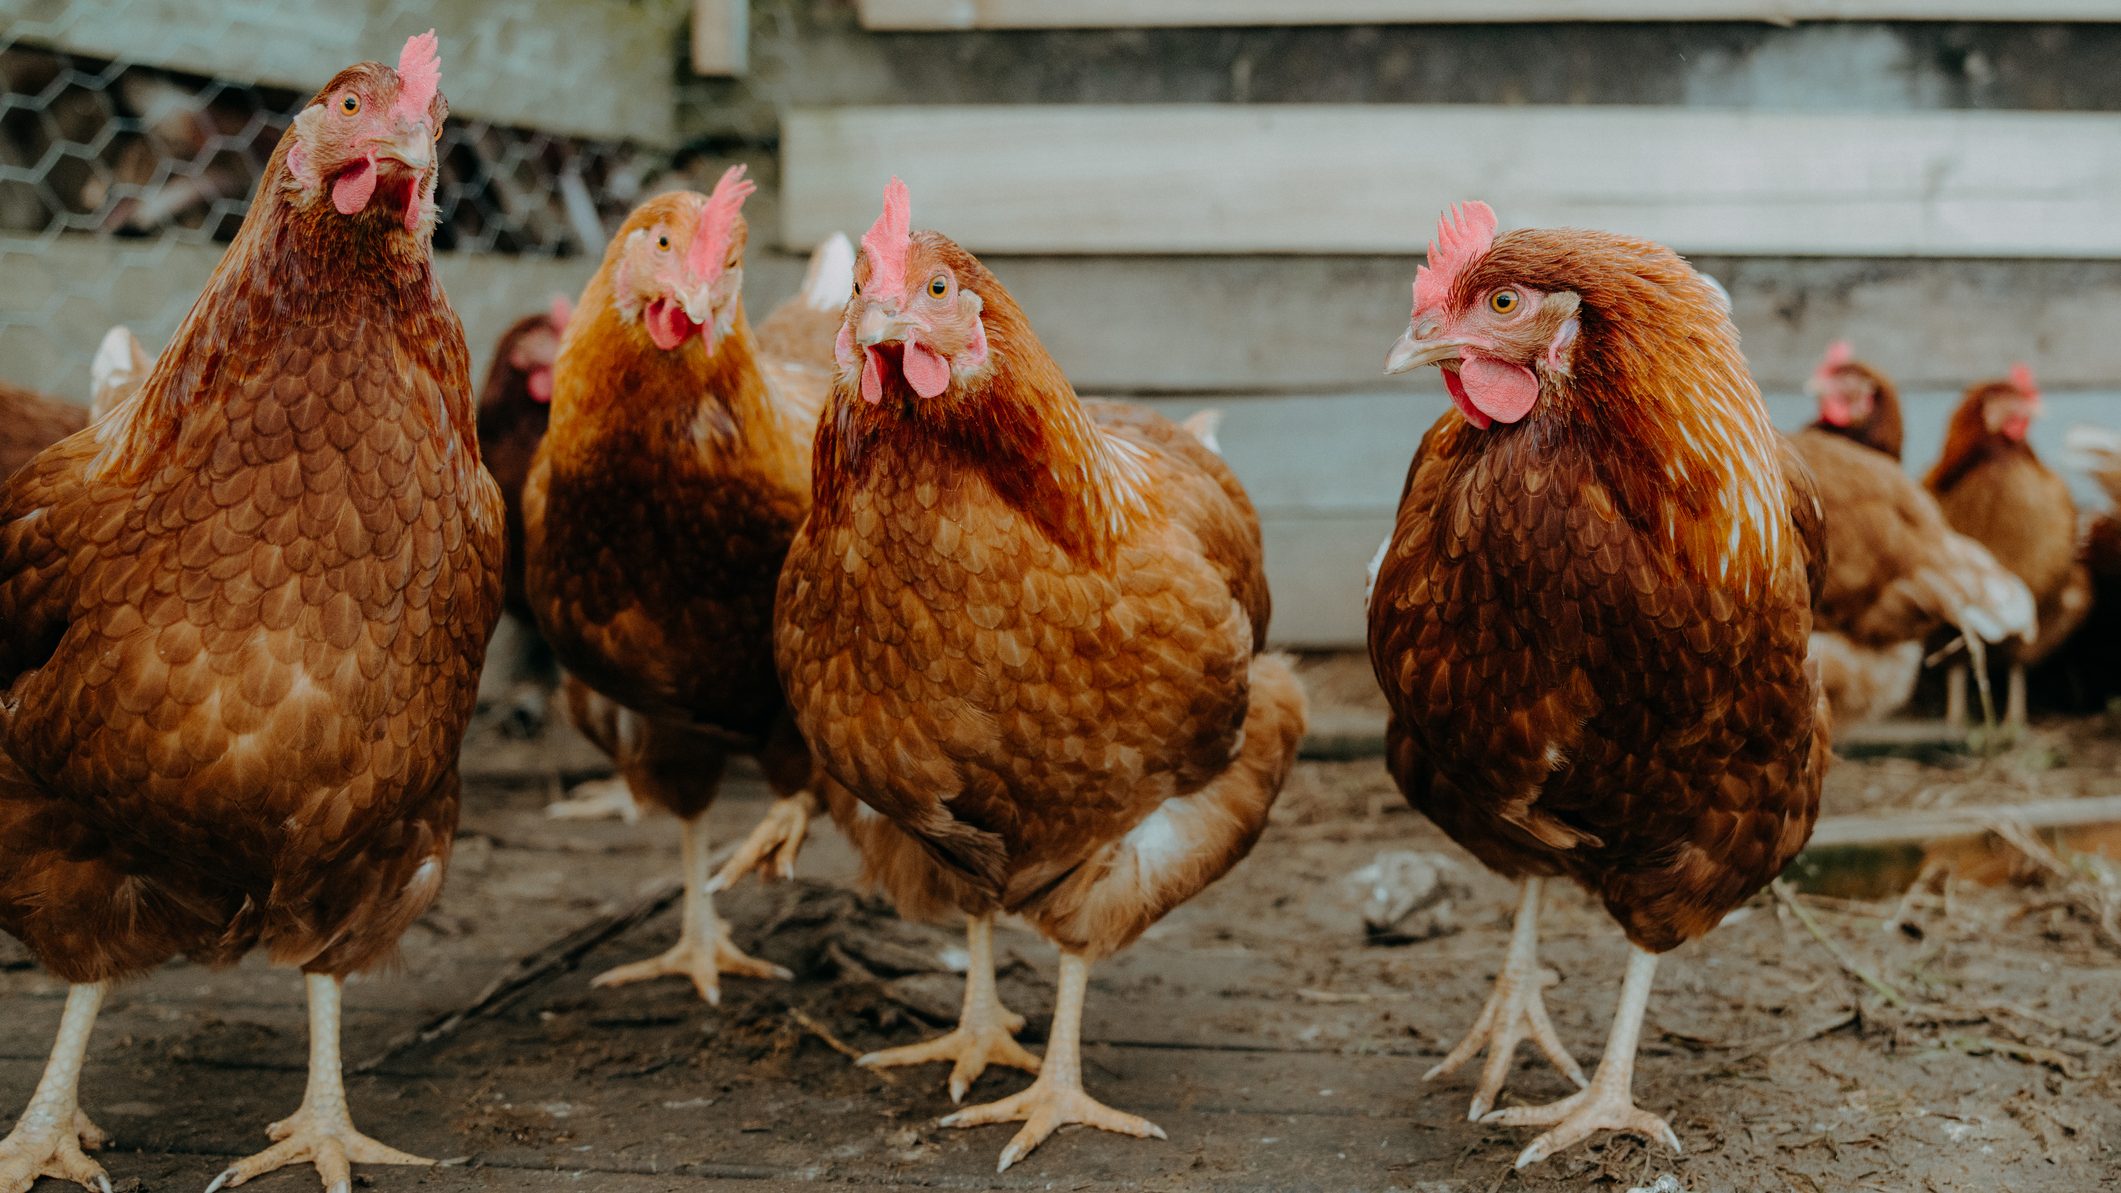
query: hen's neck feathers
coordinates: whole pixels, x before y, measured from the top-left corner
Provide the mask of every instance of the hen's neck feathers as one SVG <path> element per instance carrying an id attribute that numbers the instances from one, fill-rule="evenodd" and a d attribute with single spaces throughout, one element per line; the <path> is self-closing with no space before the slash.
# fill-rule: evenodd
<path id="1" fill-rule="evenodd" d="M 980 292 L 991 366 L 983 376 L 956 381 L 941 399 L 920 399 L 897 375 L 887 379 L 883 401 L 871 406 L 859 397 L 859 372 L 836 378 L 826 417 L 820 421 L 814 478 L 814 507 L 837 512 L 848 489 L 862 485 L 876 468 L 929 468 L 978 474 L 1005 504 L 1038 524 L 1049 538 L 1073 556 L 1106 560 L 1146 505 L 1149 483 L 1145 454 L 1131 442 L 1107 432 L 1097 424 L 1004 290 L 988 276 L 971 284 Z"/>
<path id="2" fill-rule="evenodd" d="M 717 337 L 711 354 L 697 337 L 671 351 L 653 347 L 638 323 L 621 315 L 601 274 L 584 296 L 581 313 L 569 327 L 556 365 L 548 437 L 560 457 L 574 456 L 593 468 L 655 466 L 691 459 L 712 466 L 743 459 L 782 462 L 799 452 L 807 429 L 775 401 L 761 371 L 749 323 L 739 301 L 729 332 Z"/>
<path id="3" fill-rule="evenodd" d="M 225 395 L 230 386 L 269 387 L 274 363 L 291 358 L 313 359 L 315 336 L 341 341 L 359 335 L 394 332 L 406 366 L 424 368 L 442 381 L 443 408 L 426 410 L 433 433 L 476 457 L 477 443 L 470 405 L 468 361 L 462 330 L 433 271 L 429 232 L 403 233 L 397 217 L 379 208 L 349 218 L 331 209 L 328 199 L 300 209 L 290 201 L 285 158 L 294 134 L 290 131 L 276 150 L 234 240 L 128 408 L 130 416 L 104 420 L 101 466 L 138 470 L 174 438 L 189 409 Z M 405 393 L 369 387 L 359 397 L 376 402 L 402 402 Z"/>
<path id="4" fill-rule="evenodd" d="M 2014 459 L 2029 462 L 2036 468 L 2045 469 L 2029 443 L 1990 432 L 1986 424 L 1985 403 L 1992 393 L 2005 388 L 1997 384 L 1984 384 L 1968 392 L 1948 422 L 1944 446 L 1936 463 L 1925 478 L 1925 486 L 1934 492 L 1945 493 L 1963 482 L 1983 464 L 1997 460 Z"/>
<path id="5" fill-rule="evenodd" d="M 1659 246 L 1620 238 L 1551 231 L 1506 233 L 1465 284 L 1475 293 L 1511 278 L 1542 289 L 1574 291 L 1583 299 L 1581 328 L 1567 376 L 1546 375 L 1541 403 L 1521 427 L 1547 443 L 1574 442 L 1618 502 L 1621 513 L 1670 546 L 1699 579 L 1755 594 L 1790 561 L 1800 558 L 1778 440 L 1719 299 L 1680 258 Z"/>

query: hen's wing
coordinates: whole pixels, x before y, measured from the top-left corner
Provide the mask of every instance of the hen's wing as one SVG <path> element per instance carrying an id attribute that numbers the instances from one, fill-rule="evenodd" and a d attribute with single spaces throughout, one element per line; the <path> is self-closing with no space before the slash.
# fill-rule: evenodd
<path id="1" fill-rule="evenodd" d="M 1935 500 L 1886 455 L 1832 434 L 1805 430 L 1792 438 L 1794 452 L 1810 466 L 1827 519 L 1828 559 L 1823 586 L 1814 600 L 1822 629 L 1841 633 L 1867 645 L 1882 646 L 1920 639 L 1947 623 L 1991 643 L 2032 634 L 2036 621 L 2033 594 L 1979 543 L 1950 529 Z"/>
<path id="2" fill-rule="evenodd" d="M 1257 511 L 1233 471 L 1196 431 L 1146 409 L 1118 402 L 1086 399 L 1083 404 L 1093 420 L 1106 429 L 1146 445 L 1153 445 L 1174 472 L 1208 478 L 1219 492 L 1195 492 L 1183 485 L 1166 487 L 1163 491 L 1179 499 L 1172 504 L 1172 517 L 1199 535 L 1205 557 L 1219 570 L 1251 620 L 1253 651 L 1264 649 L 1271 610 L 1271 599 L 1265 575 L 1261 530 Z"/>

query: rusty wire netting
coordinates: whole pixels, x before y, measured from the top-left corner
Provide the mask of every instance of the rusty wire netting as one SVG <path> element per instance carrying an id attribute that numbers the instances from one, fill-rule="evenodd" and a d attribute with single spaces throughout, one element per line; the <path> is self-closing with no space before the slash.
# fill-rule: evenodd
<path id="1" fill-rule="evenodd" d="M 87 359 L 81 350 L 113 322 L 127 321 L 152 349 L 167 338 L 197 292 L 196 285 L 175 285 L 164 270 L 196 275 L 235 233 L 273 147 L 310 93 L 238 79 L 205 77 L 50 48 L 53 38 L 28 21 L 0 27 L 0 378 L 79 401 L 86 393 Z M 590 141 L 453 115 L 443 133 L 435 247 L 441 253 L 556 258 L 599 252 L 606 236 L 647 189 L 661 156 L 623 142 Z M 537 309 L 543 294 L 464 294 L 452 286 L 456 302 Z M 487 272 L 485 285 L 499 291 L 510 284 L 503 273 Z M 217 6 L 201 6 L 204 21 Z"/>

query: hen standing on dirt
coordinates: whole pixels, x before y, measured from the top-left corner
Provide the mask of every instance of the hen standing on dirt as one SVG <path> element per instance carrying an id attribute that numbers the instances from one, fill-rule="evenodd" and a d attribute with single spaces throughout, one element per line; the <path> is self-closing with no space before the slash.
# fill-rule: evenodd
<path id="1" fill-rule="evenodd" d="M 864 863 L 902 901 L 928 910 L 947 897 L 979 924 L 999 910 L 1020 913 L 1062 950 L 1059 994 L 1044 1069 L 1025 1092 L 945 1118 L 945 1126 L 1024 1122 L 998 1162 L 1005 1170 L 1065 1123 L 1161 1138 L 1153 1124 L 1098 1104 L 1083 1091 L 1078 1040 L 1088 969 L 1230 869 L 1255 843 L 1292 761 L 1304 719 L 1302 691 L 1283 658 L 1260 653 L 1269 612 L 1256 516 L 1229 468 L 1186 429 L 1138 408 L 1080 401 L 1007 292 L 972 255 L 936 232 L 911 233 L 907 191 L 895 178 L 864 248 L 838 344 L 839 376 L 818 429 L 813 514 L 788 554 L 776 620 L 776 655 L 798 718 L 830 775 L 896 828 L 864 846 L 894 851 Z"/>
<path id="2" fill-rule="evenodd" d="M 1497 236 L 1493 212 L 1476 202 L 1443 221 L 1415 283 L 1412 325 L 1389 355 L 1389 373 L 1438 363 L 1454 403 L 1417 450 L 1368 612 L 1372 663 L 1390 703 L 1389 764 L 1408 800 L 1489 867 L 1525 883 L 1516 930 L 1497 988 L 1469 1035 L 1429 1076 L 1451 1071 L 1485 1046 L 1492 1050 L 1471 1113 L 1481 1119 L 1501 1087 L 1515 1045 L 1528 1034 L 1569 1076 L 1583 1082 L 1542 1009 L 1535 920 L 1542 880 L 1567 875 L 1598 895 L 1629 936 L 1632 957 L 1604 1057 L 1587 1088 L 1553 1105 L 1485 1113 L 1486 1122 L 1554 1125 L 1519 1155 L 1523 1167 L 1605 1129 L 1640 1133 L 1679 1148 L 1669 1125 L 1632 1102 L 1632 1064 L 1659 954 L 1705 932 L 1774 877 L 1809 837 L 1829 750 L 1825 707 L 1805 656 L 1823 537 L 1811 480 L 1770 426 L 1722 303 L 1688 263 L 1656 244 L 1579 230 L 1523 230 Z"/>
<path id="3" fill-rule="evenodd" d="M 2037 638 L 2010 651 L 2006 726 L 2024 729 L 2027 713 L 2025 667 L 2044 658 L 2072 634 L 2090 609 L 2091 578 L 2079 557 L 2077 515 L 2068 484 L 2045 466 L 2029 442 L 2030 427 L 2042 410 L 2041 396 L 2029 367 L 2019 363 L 2008 377 L 1971 386 L 1948 424 L 1941 457 L 1924 479 L 1953 528 L 1982 544 L 2029 588 L 2037 605 Z M 1965 724 L 1967 664 L 1960 660 L 1950 671 L 1948 719 L 1955 725 Z"/>
<path id="4" fill-rule="evenodd" d="M 0 489 L 0 925 L 73 986 L 49 1067 L 20 1123 L 0 1148 L 0 1190 L 19 1193 L 41 1173 L 104 1186 L 103 1171 L 81 1152 L 98 1137 L 74 1095 L 90 1028 L 108 984 L 180 954 L 222 965 L 258 946 L 308 975 L 311 1070 L 302 1107 L 270 1130 L 278 1144 L 225 1170 L 215 1189 L 291 1164 L 313 1162 L 329 1187 L 347 1188 L 350 1162 L 425 1163 L 360 1135 L 349 1118 L 337 1059 L 341 978 L 380 963 L 441 889 L 458 810 L 457 754 L 500 598 L 501 503 L 474 441 L 466 343 L 431 268 L 435 139 L 445 114 L 433 33 L 409 40 L 396 71 L 371 62 L 346 69 L 292 122 L 233 245 L 139 393 L 100 423 L 45 452 Z"/>
<path id="5" fill-rule="evenodd" d="M 712 891 L 756 865 L 790 874 L 811 813 L 813 763 L 783 699 L 770 648 L 774 588 L 784 555 L 809 505 L 811 440 L 828 379 L 829 342 L 816 344 L 814 366 L 760 361 L 740 297 L 747 230 L 739 208 L 753 188 L 737 166 L 724 175 L 711 197 L 687 192 L 653 198 L 628 217 L 583 295 L 556 364 L 551 420 L 523 493 L 527 593 L 541 630 L 572 677 L 608 702 L 608 716 L 577 714 L 576 720 L 607 751 L 634 795 L 681 818 L 684 855 L 683 929 L 679 943 L 662 956 L 613 969 L 595 979 L 601 987 L 669 975 L 687 976 L 705 1001 L 719 1003 L 719 974 L 788 978 L 788 971 L 739 952 L 713 907 Z M 780 799 L 720 876 L 710 875 L 704 818 L 731 753 L 756 754 Z M 842 273 L 825 305 L 842 303 L 851 283 Z"/>

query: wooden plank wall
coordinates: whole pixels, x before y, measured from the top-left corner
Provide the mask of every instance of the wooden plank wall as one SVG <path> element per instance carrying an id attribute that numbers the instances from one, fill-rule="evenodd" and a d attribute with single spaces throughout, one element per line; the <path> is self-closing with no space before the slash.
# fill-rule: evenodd
<path id="1" fill-rule="evenodd" d="M 863 26 L 876 30 L 934 30 L 1394 24 L 1602 21 L 1754 21 L 1780 24 L 1816 20 L 2031 21 L 2121 21 L 2121 9 L 2110 0 L 1299 0 L 859 0 Z"/>
<path id="2" fill-rule="evenodd" d="M 444 90 L 456 114 L 571 135 L 666 145 L 674 142 L 677 102 L 674 71 L 665 66 L 690 10 L 682 0 L 434 0 L 414 7 L 388 0 L 273 0 L 269 3 L 186 0 L 0 0 L 0 25 L 10 41 L 202 75 L 249 80 L 311 93 L 345 66 L 363 58 L 394 62 L 406 38 L 433 26 L 439 34 Z"/>
<path id="3" fill-rule="evenodd" d="M 1934 112 L 1898 113 L 1740 112 L 1678 108 L 1283 104 L 1279 105 L 1068 105 L 830 109 L 792 112 L 784 124 L 783 244 L 802 244 L 872 217 L 883 182 L 894 173 L 906 178 L 922 225 L 944 229 L 975 252 L 1093 254 L 1190 253 L 1403 253 L 1419 249 L 1440 210 L 1462 198 L 1490 198 L 1507 226 L 1579 225 L 1644 236 L 1687 252 L 1762 256 L 2121 257 L 2121 115 L 2094 113 Z"/>

